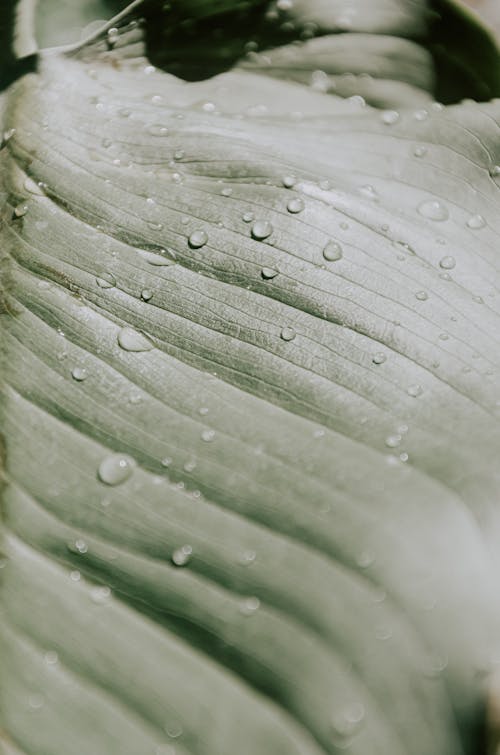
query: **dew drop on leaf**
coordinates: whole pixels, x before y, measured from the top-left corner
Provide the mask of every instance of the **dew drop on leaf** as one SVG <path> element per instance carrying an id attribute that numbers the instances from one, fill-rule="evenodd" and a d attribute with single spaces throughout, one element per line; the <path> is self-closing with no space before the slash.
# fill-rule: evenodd
<path id="1" fill-rule="evenodd" d="M 126 351 L 133 352 L 143 352 L 151 350 L 154 348 L 150 340 L 143 334 L 129 327 L 123 327 L 119 332 L 117 338 L 119 346 Z"/>
<path id="2" fill-rule="evenodd" d="M 486 227 L 486 221 L 483 216 L 479 214 L 475 214 L 468 219 L 466 224 L 468 228 L 476 230 Z"/>
<path id="3" fill-rule="evenodd" d="M 243 221 L 247 223 L 252 222 L 254 219 L 254 215 L 252 212 L 248 211 L 249 212 L 245 212 L 242 217 Z"/>
<path id="4" fill-rule="evenodd" d="M 427 292 L 422 290 L 423 291 L 420 291 L 416 292 L 415 296 L 417 300 L 421 301 L 425 301 L 429 298 Z"/>
<path id="5" fill-rule="evenodd" d="M 440 260 L 439 264 L 442 269 L 449 270 L 454 268 L 456 264 L 456 261 L 454 257 L 450 256 L 445 256 Z"/>
<path id="6" fill-rule="evenodd" d="M 146 302 L 147 302 L 151 300 L 153 296 L 153 291 L 152 293 L 151 289 L 146 289 L 146 288 L 141 290 L 141 299 Z"/>
<path id="7" fill-rule="evenodd" d="M 160 137 L 164 137 L 168 135 L 168 128 L 162 124 L 154 123 L 149 126 L 147 130 L 149 134 L 153 136 Z"/>
<path id="8" fill-rule="evenodd" d="M 174 251 L 169 249 L 160 249 L 156 252 L 145 250 L 139 250 L 140 256 L 149 264 L 153 266 L 166 266 L 173 265 L 177 259 Z"/>
<path id="9" fill-rule="evenodd" d="M 449 214 L 448 209 L 438 200 L 425 200 L 419 204 L 417 209 L 420 215 L 428 219 L 436 221 L 443 221 L 449 218 Z"/>
<path id="10" fill-rule="evenodd" d="M 15 218 L 20 218 L 24 216 L 28 211 L 28 206 L 25 204 L 20 204 L 15 207 L 13 214 Z"/>
<path id="11" fill-rule="evenodd" d="M 205 442 L 210 442 L 214 440 L 215 435 L 215 431 L 212 429 L 206 429 L 202 431 L 201 435 L 201 439 Z"/>
<path id="12" fill-rule="evenodd" d="M 192 556 L 193 550 L 191 545 L 186 544 L 181 547 L 175 550 L 172 555 L 171 559 L 174 565 L 179 566 L 183 566 L 187 564 Z"/>
<path id="13" fill-rule="evenodd" d="M 257 240 L 263 240 L 269 237 L 273 232 L 273 228 L 272 224 L 268 221 L 264 220 L 256 220 L 252 226 L 251 231 L 252 237 Z"/>
<path id="14" fill-rule="evenodd" d="M 71 374 L 74 380 L 78 382 L 84 381 L 87 377 L 87 373 L 88 374 L 86 369 L 81 367 L 74 367 L 71 372 Z"/>
<path id="15" fill-rule="evenodd" d="M 400 445 L 400 444 L 402 440 L 402 436 L 398 434 L 393 434 L 386 437 L 385 441 L 385 445 L 390 448 L 394 448 Z"/>
<path id="16" fill-rule="evenodd" d="M 414 149 L 414 153 L 413 151 L 414 156 L 421 158 L 421 157 L 425 156 L 427 152 L 427 148 L 425 146 L 421 145 L 417 145 Z"/>
<path id="17" fill-rule="evenodd" d="M 245 550 L 239 555 L 238 562 L 243 566 L 248 566 L 254 562 L 256 558 L 256 552 L 253 550 Z"/>
<path id="18" fill-rule="evenodd" d="M 47 665 L 52 666 L 57 664 L 58 662 L 58 655 L 56 651 L 47 651 L 44 655 L 44 660 Z"/>
<path id="19" fill-rule="evenodd" d="M 206 232 L 202 230 L 196 230 L 189 235 L 188 242 L 190 247 L 196 249 L 200 248 L 207 244 L 208 240 L 208 236 Z"/>
<path id="20" fill-rule="evenodd" d="M 272 268 L 267 267 L 263 267 L 261 270 L 261 277 L 265 280 L 269 280 L 273 279 L 279 274 L 277 270 Z"/>
<path id="21" fill-rule="evenodd" d="M 102 605 L 108 602 L 111 596 L 111 591 L 109 587 L 105 586 L 98 586 L 91 589 L 90 597 L 92 602 L 98 605 Z"/>
<path id="22" fill-rule="evenodd" d="M 407 390 L 407 394 L 412 397 L 416 397 L 420 396 L 423 392 L 423 389 L 421 385 L 418 384 L 414 384 L 409 386 Z"/>
<path id="23" fill-rule="evenodd" d="M 287 209 L 289 213 L 294 214 L 298 214 L 304 210 L 304 203 L 302 199 L 298 197 L 289 200 L 287 204 Z"/>
<path id="24" fill-rule="evenodd" d="M 372 185 L 367 184 L 362 186 L 358 189 L 360 194 L 370 200 L 375 201 L 378 199 L 378 193 Z"/>
<path id="25" fill-rule="evenodd" d="M 397 110 L 384 110 L 381 115 L 380 118 L 383 124 L 388 125 L 393 125 L 399 120 L 400 116 Z"/>
<path id="26" fill-rule="evenodd" d="M 116 280 L 114 276 L 110 273 L 103 273 L 102 276 L 96 277 L 96 282 L 99 287 L 103 289 L 108 289 L 112 288 L 116 286 Z"/>
<path id="27" fill-rule="evenodd" d="M 290 341 L 294 340 L 296 336 L 296 332 L 293 328 L 289 327 L 283 327 L 280 333 L 280 337 L 285 341 Z"/>
<path id="28" fill-rule="evenodd" d="M 132 457 L 122 454 L 111 454 L 102 460 L 98 468 L 98 477 L 100 481 L 107 485 L 114 486 L 121 484 L 130 478 L 134 470 L 136 463 Z"/>
<path id="29" fill-rule="evenodd" d="M 386 360 L 387 358 L 385 354 L 381 352 L 376 352 L 372 357 L 372 362 L 377 365 L 383 364 Z"/>
<path id="30" fill-rule="evenodd" d="M 259 609 L 260 605 L 260 600 L 256 597 L 247 597 L 241 601 L 239 609 L 241 614 L 248 617 L 252 615 Z"/>
<path id="31" fill-rule="evenodd" d="M 342 247 L 338 242 L 334 241 L 330 241 L 324 246 L 322 254 L 324 259 L 328 261 L 337 261 L 341 259 L 343 255 L 343 251 Z"/>
<path id="32" fill-rule="evenodd" d="M 424 109 L 420 109 L 416 111 L 415 110 L 414 116 L 415 120 L 419 121 L 423 121 L 427 119 L 429 115 L 428 111 Z"/>
<path id="33" fill-rule="evenodd" d="M 84 554 L 88 552 L 88 546 L 86 542 L 82 538 L 78 538 L 75 542 L 73 548 L 77 552 L 81 554 Z"/>
<path id="34" fill-rule="evenodd" d="M 293 187 L 296 183 L 296 178 L 291 175 L 287 175 L 282 178 L 282 183 L 285 188 L 293 188 Z"/>

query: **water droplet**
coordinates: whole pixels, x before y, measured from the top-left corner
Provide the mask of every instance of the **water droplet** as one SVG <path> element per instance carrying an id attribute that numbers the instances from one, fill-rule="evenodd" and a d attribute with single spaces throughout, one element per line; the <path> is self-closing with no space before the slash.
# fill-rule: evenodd
<path id="1" fill-rule="evenodd" d="M 425 146 L 421 145 L 417 145 L 414 149 L 414 153 L 413 151 L 414 156 L 421 158 L 421 157 L 425 156 L 427 152 L 427 148 Z"/>
<path id="2" fill-rule="evenodd" d="M 415 120 L 419 121 L 423 121 L 427 119 L 429 115 L 428 111 L 424 109 L 420 109 L 416 111 L 415 110 L 414 116 Z"/>
<path id="3" fill-rule="evenodd" d="M 403 452 L 399 454 L 399 457 L 400 461 L 404 463 L 408 461 L 409 457 L 408 453 L 407 452 Z"/>
<path id="4" fill-rule="evenodd" d="M 111 454 L 102 460 L 98 468 L 98 476 L 101 482 L 107 485 L 113 486 L 121 484 L 131 477 L 136 465 L 135 460 L 129 456 L 121 454 Z"/>
<path id="5" fill-rule="evenodd" d="M 229 197 L 232 195 L 233 191 L 233 189 L 229 187 L 224 187 L 221 191 L 221 195 L 225 197 Z"/>
<path id="6" fill-rule="evenodd" d="M 162 466 L 166 468 L 170 466 L 172 463 L 172 458 L 170 457 L 164 457 L 161 461 Z"/>
<path id="7" fill-rule="evenodd" d="M 33 694 L 29 696 L 29 707 L 32 709 L 36 710 L 41 708 L 44 704 L 44 699 L 42 695 L 40 694 Z"/>
<path id="8" fill-rule="evenodd" d="M 241 601 L 239 609 L 241 614 L 245 616 L 250 616 L 254 614 L 258 610 L 260 606 L 260 600 L 256 597 L 248 597 Z"/>
<path id="9" fill-rule="evenodd" d="M 399 120 L 400 116 L 397 110 L 386 110 L 382 112 L 380 117 L 383 124 L 388 125 L 393 125 Z"/>
<path id="10" fill-rule="evenodd" d="M 119 332 L 117 336 L 117 340 L 120 347 L 126 351 L 133 352 L 145 352 L 153 349 L 154 347 L 150 340 L 143 334 L 129 327 L 123 327 Z"/>
<path id="11" fill-rule="evenodd" d="M 165 125 L 156 123 L 152 124 L 148 127 L 148 133 L 154 136 L 160 137 L 164 137 L 168 135 L 168 129 Z"/>
<path id="12" fill-rule="evenodd" d="M 343 251 L 342 247 L 338 242 L 334 241 L 330 241 L 324 246 L 322 254 L 324 259 L 328 261 L 337 261 L 341 259 L 343 255 Z"/>
<path id="13" fill-rule="evenodd" d="M 273 279 L 279 274 L 278 270 L 271 268 L 267 267 L 263 267 L 261 271 L 261 277 L 265 280 L 269 280 Z"/>
<path id="14" fill-rule="evenodd" d="M 79 571 L 78 570 L 75 570 L 71 571 L 69 576 L 72 581 L 76 582 L 80 581 L 81 577 L 81 575 Z"/>
<path id="15" fill-rule="evenodd" d="M 273 228 L 272 224 L 268 221 L 264 220 L 258 220 L 254 222 L 251 231 L 252 237 L 257 240 L 263 240 L 269 237 L 273 232 Z"/>
<path id="16" fill-rule="evenodd" d="M 469 218 L 466 224 L 468 227 L 475 230 L 483 228 L 486 226 L 486 221 L 483 216 L 479 214 L 475 214 Z"/>
<path id="17" fill-rule="evenodd" d="M 243 566 L 248 566 L 254 562 L 256 558 L 256 552 L 253 550 L 246 550 L 238 557 L 238 562 Z"/>
<path id="18" fill-rule="evenodd" d="M 99 287 L 103 289 L 108 289 L 112 288 L 116 286 L 116 280 L 114 276 L 110 273 L 103 273 L 101 277 L 96 277 L 96 282 Z"/>
<path id="19" fill-rule="evenodd" d="M 101 145 L 106 149 L 112 146 L 112 140 L 108 137 L 104 137 L 101 141 Z"/>
<path id="20" fill-rule="evenodd" d="M 419 204 L 417 209 L 420 215 L 428 219 L 436 221 L 443 221 L 449 218 L 449 213 L 446 207 L 438 200 L 425 200 Z"/>
<path id="21" fill-rule="evenodd" d="M 376 352 L 372 357 L 372 362 L 377 365 L 383 364 L 386 360 L 387 359 L 386 355 L 382 352 Z"/>
<path id="22" fill-rule="evenodd" d="M 83 554 L 87 553 L 88 551 L 88 546 L 86 542 L 82 538 L 78 538 L 75 542 L 74 544 L 74 548 L 78 553 Z"/>
<path id="23" fill-rule="evenodd" d="M 400 445 L 400 444 L 402 440 L 402 436 L 398 434 L 392 434 L 394 435 L 389 435 L 385 440 L 385 445 L 390 448 L 394 448 Z"/>
<path id="24" fill-rule="evenodd" d="M 179 566 L 183 566 L 187 564 L 192 556 L 193 550 L 191 545 L 185 544 L 180 548 L 175 550 L 172 555 L 171 559 L 174 565 Z"/>
<path id="25" fill-rule="evenodd" d="M 289 200 L 287 204 L 287 209 L 289 213 L 296 214 L 302 212 L 304 209 L 304 202 L 300 197 L 296 197 Z"/>
<path id="26" fill-rule="evenodd" d="M 375 557 L 371 552 L 367 551 L 362 551 L 364 552 L 360 553 L 356 560 L 357 565 L 362 569 L 366 569 L 373 565 L 375 561 Z"/>
<path id="27" fill-rule="evenodd" d="M 202 230 L 196 230 L 190 234 L 188 241 L 190 247 L 195 249 L 200 248 L 207 244 L 208 240 L 208 236 L 206 232 Z"/>
<path id="28" fill-rule="evenodd" d="M 73 379 L 79 382 L 84 381 L 87 377 L 87 370 L 84 368 L 78 367 L 74 367 L 71 372 Z"/>
<path id="29" fill-rule="evenodd" d="M 421 385 L 417 384 L 414 384 L 409 386 L 407 390 L 407 394 L 412 397 L 417 397 L 423 394 L 423 389 Z"/>
<path id="30" fill-rule="evenodd" d="M 41 182 L 37 183 L 31 177 L 27 176 L 24 181 L 23 184 L 24 189 L 31 194 L 39 196 L 44 196 L 44 193 Z"/>
<path id="31" fill-rule="evenodd" d="M 440 267 L 447 270 L 452 269 L 456 266 L 456 261 L 454 257 L 450 256 L 445 256 L 440 260 L 439 265 Z"/>
<path id="32" fill-rule="evenodd" d="M 292 188 L 294 187 L 296 183 L 296 178 L 291 175 L 287 175 L 282 178 L 282 183 L 285 188 Z"/>
<path id="33" fill-rule="evenodd" d="M 215 436 L 215 431 L 212 429 L 206 429 L 202 431 L 201 435 L 201 439 L 206 442 L 212 442 Z"/>
<path id="34" fill-rule="evenodd" d="M 6 145 L 14 135 L 16 130 L 15 128 L 11 128 L 3 132 L 1 141 L 0 145 L 0 149 L 4 148 Z"/>
<path id="35" fill-rule="evenodd" d="M 169 249 L 160 249 L 156 252 L 145 250 L 139 250 L 140 256 L 149 264 L 153 266 L 166 266 L 173 265 L 177 259 L 174 251 Z"/>
<path id="36" fill-rule="evenodd" d="M 185 154 L 184 150 L 180 149 L 174 152 L 174 158 L 176 161 L 181 160 L 184 158 Z"/>
<path id="37" fill-rule="evenodd" d="M 153 292 L 149 289 L 142 289 L 141 293 L 141 297 L 143 301 L 147 302 L 151 300 L 153 296 Z"/>
<path id="38" fill-rule="evenodd" d="M 28 206 L 25 204 L 20 204 L 15 207 L 13 214 L 15 218 L 20 218 L 24 216 L 28 211 Z"/>
<path id="39" fill-rule="evenodd" d="M 415 297 L 420 301 L 424 301 L 428 300 L 428 294 L 427 292 L 422 290 L 423 291 L 420 291 L 416 292 Z"/>
<path id="40" fill-rule="evenodd" d="M 249 212 L 245 212 L 242 217 L 243 221 L 247 223 L 252 222 L 254 219 L 254 215 L 252 212 L 248 211 Z"/>
<path id="41" fill-rule="evenodd" d="M 338 712 L 332 717 L 331 724 L 334 743 L 339 749 L 343 749 L 348 745 L 349 741 L 359 730 L 363 724 L 365 713 L 364 707 L 360 702 L 355 702 Z"/>
<path id="42" fill-rule="evenodd" d="M 44 660 L 47 665 L 52 666 L 57 664 L 58 662 L 58 653 L 55 651 L 47 651 L 44 655 Z"/>
<path id="43" fill-rule="evenodd" d="M 359 187 L 358 192 L 363 196 L 373 201 L 378 200 L 378 193 L 372 185 L 367 184 Z"/>
<path id="44" fill-rule="evenodd" d="M 490 168 L 489 173 L 489 174 L 492 178 L 496 179 L 500 177 L 500 165 L 495 165 Z"/>
<path id="45" fill-rule="evenodd" d="M 110 599 L 111 595 L 111 591 L 109 587 L 105 586 L 98 586 L 91 589 L 90 596 L 92 602 L 98 605 L 102 605 L 106 603 Z"/>
<path id="46" fill-rule="evenodd" d="M 293 328 L 289 327 L 283 327 L 280 333 L 280 337 L 285 341 L 290 341 L 294 340 L 296 336 L 296 332 Z"/>

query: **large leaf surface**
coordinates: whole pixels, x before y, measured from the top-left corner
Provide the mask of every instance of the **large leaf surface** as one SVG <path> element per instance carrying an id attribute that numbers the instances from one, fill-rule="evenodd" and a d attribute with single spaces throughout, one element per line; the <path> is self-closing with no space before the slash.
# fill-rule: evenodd
<path id="1" fill-rule="evenodd" d="M 7 755 L 150 755 L 317 755 L 336 752 L 458 755 L 477 751 L 484 700 L 484 678 L 499 648 L 498 572 L 499 326 L 499 103 L 466 103 L 444 108 L 431 100 L 441 65 L 426 37 L 432 18 L 423 3 L 357 3 L 358 15 L 339 24 L 339 5 L 294 3 L 292 32 L 310 38 L 299 47 L 288 40 L 273 14 L 263 21 L 260 2 L 246 19 L 266 50 L 240 58 L 249 38 L 237 16 L 210 17 L 211 4 L 185 3 L 186 13 L 197 15 L 195 44 L 180 12 L 169 22 L 145 4 L 146 32 L 128 15 L 113 30 L 67 53 L 42 54 L 38 73 L 23 77 L 8 94 L 2 167 L 6 201 L 1 244 L 7 257 L 2 419 L 7 445 L 5 573 L 2 588 L 2 711 Z M 481 76 L 481 64 L 457 86 L 463 97 Z"/>

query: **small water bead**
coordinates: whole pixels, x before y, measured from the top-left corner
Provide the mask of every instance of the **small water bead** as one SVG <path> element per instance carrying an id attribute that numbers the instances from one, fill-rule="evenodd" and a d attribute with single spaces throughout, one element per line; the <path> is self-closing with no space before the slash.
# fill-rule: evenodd
<path id="1" fill-rule="evenodd" d="M 74 367 L 71 372 L 72 377 L 75 381 L 80 382 L 84 381 L 87 377 L 88 374 L 86 369 L 81 367 Z"/>
<path id="2" fill-rule="evenodd" d="M 332 728 L 335 736 L 344 739 L 351 737 L 357 732 L 362 725 L 365 715 L 365 711 L 364 707 L 361 703 L 357 702 L 348 706 L 342 711 L 335 714 L 332 720 Z M 341 742 L 338 742 L 338 746 L 341 747 Z"/>
<path id="3" fill-rule="evenodd" d="M 31 177 L 27 176 L 23 182 L 23 186 L 26 191 L 31 194 L 39 196 L 44 196 L 43 187 L 46 185 L 42 182 L 38 182 L 34 181 Z"/>
<path id="4" fill-rule="evenodd" d="M 288 342 L 294 340 L 296 336 L 296 332 L 293 328 L 289 327 L 283 327 L 281 330 L 280 335 L 281 339 Z"/>
<path id="5" fill-rule="evenodd" d="M 442 269 L 449 270 L 454 268 L 456 264 L 456 261 L 454 257 L 450 256 L 446 255 L 448 256 L 445 256 L 439 261 L 439 265 Z"/>
<path id="6" fill-rule="evenodd" d="M 114 276 L 110 273 L 103 273 L 102 276 L 96 277 L 96 282 L 99 287 L 103 289 L 108 289 L 116 287 L 116 280 Z"/>
<path id="7" fill-rule="evenodd" d="M 289 175 L 287 175 L 282 178 L 282 183 L 285 188 L 292 188 L 296 185 L 296 180 L 295 176 Z"/>
<path id="8" fill-rule="evenodd" d="M 273 232 L 273 228 L 272 224 L 268 221 L 264 220 L 256 220 L 252 226 L 251 230 L 251 234 L 254 239 L 259 240 L 264 240 L 270 236 Z"/>
<path id="9" fill-rule="evenodd" d="M 338 242 L 334 241 L 329 241 L 323 249 L 322 254 L 324 259 L 328 261 L 337 261 L 341 259 L 343 255 L 343 251 L 342 247 Z"/>
<path id="10" fill-rule="evenodd" d="M 190 247 L 196 249 L 200 248 L 207 244 L 208 240 L 208 234 L 203 230 L 197 230 L 189 235 L 188 242 Z"/>
<path id="11" fill-rule="evenodd" d="M 108 602 L 111 596 L 111 591 L 109 587 L 105 586 L 99 586 L 93 588 L 90 593 L 90 597 L 92 602 L 98 605 L 102 605 Z"/>
<path id="12" fill-rule="evenodd" d="M 287 204 L 287 209 L 289 213 L 293 214 L 297 214 L 303 211 L 305 206 L 303 200 L 298 197 L 296 198 L 292 198 Z"/>
<path id="13" fill-rule="evenodd" d="M 360 187 L 358 191 L 361 195 L 371 200 L 372 201 L 376 201 L 378 198 L 378 193 L 372 185 L 367 184 Z"/>
<path id="14" fill-rule="evenodd" d="M 383 124 L 388 125 L 393 125 L 399 120 L 400 116 L 399 112 L 395 110 L 384 110 L 381 115 L 380 118 Z"/>
<path id="15" fill-rule="evenodd" d="M 252 222 L 254 219 L 254 214 L 251 212 L 245 212 L 242 217 L 243 221 L 247 223 Z"/>
<path id="16" fill-rule="evenodd" d="M 40 694 L 33 694 L 29 696 L 29 707 L 34 710 L 37 710 L 43 707 L 44 703 L 44 697 Z"/>
<path id="17" fill-rule="evenodd" d="M 164 137 L 168 135 L 168 129 L 165 125 L 156 123 L 150 125 L 147 130 L 150 135 L 158 137 Z"/>
<path id="18" fill-rule="evenodd" d="M 72 570 L 69 575 L 71 580 L 71 581 L 76 582 L 80 581 L 81 577 L 80 571 L 76 570 Z"/>
<path id="19" fill-rule="evenodd" d="M 180 149 L 174 152 L 174 160 L 178 161 L 183 159 L 185 157 L 185 153 L 184 150 Z"/>
<path id="20" fill-rule="evenodd" d="M 479 214 L 475 214 L 469 218 L 466 224 L 469 229 L 477 230 L 486 227 L 486 221 L 483 216 Z"/>
<path id="21" fill-rule="evenodd" d="M 408 453 L 406 452 L 402 452 L 399 456 L 400 461 L 404 463 L 408 461 L 409 457 Z"/>
<path id="22" fill-rule="evenodd" d="M 44 655 L 44 659 L 45 663 L 49 666 L 53 666 L 57 664 L 58 662 L 58 653 L 55 651 L 47 651 Z"/>
<path id="23" fill-rule="evenodd" d="M 372 362 L 377 365 L 381 365 L 382 364 L 387 360 L 387 356 L 382 352 L 376 352 L 372 357 Z"/>
<path id="24" fill-rule="evenodd" d="M 183 566 L 187 564 L 191 558 L 193 553 L 193 549 L 191 545 L 186 544 L 181 547 L 175 550 L 172 555 L 171 559 L 174 565 L 179 566 Z"/>
<path id="25" fill-rule="evenodd" d="M 105 484 L 111 486 L 115 486 L 123 483 L 129 479 L 132 475 L 136 465 L 135 461 L 132 457 L 122 454 L 111 454 L 102 460 L 98 468 L 98 478 Z"/>
<path id="26" fill-rule="evenodd" d="M 161 465 L 166 468 L 167 468 L 171 465 L 173 460 L 172 459 L 171 457 L 164 457 L 161 461 Z"/>
<path id="27" fill-rule="evenodd" d="M 252 615 L 259 609 L 260 605 L 260 600 L 256 597 L 252 596 L 244 599 L 245 600 L 241 601 L 239 609 L 241 614 L 248 617 Z"/>
<path id="28" fill-rule="evenodd" d="M 438 200 L 425 200 L 419 204 L 417 210 L 419 214 L 428 219 L 439 222 L 440 221 L 444 221 L 448 219 L 449 215 L 448 209 Z"/>
<path id="29" fill-rule="evenodd" d="M 422 290 L 417 292 L 416 291 L 415 298 L 420 301 L 425 301 L 429 299 L 428 294 L 427 292 Z"/>
<path id="30" fill-rule="evenodd" d="M 393 434 L 388 436 L 385 440 L 385 445 L 390 448 L 394 448 L 400 445 L 400 444 L 402 440 L 402 436 L 399 434 Z"/>
<path id="31" fill-rule="evenodd" d="M 245 550 L 238 558 L 238 563 L 243 566 L 248 566 L 254 562 L 256 558 L 256 552 L 253 550 Z"/>
<path id="32" fill-rule="evenodd" d="M 489 173 L 490 177 L 494 179 L 496 179 L 500 178 L 500 165 L 495 165 L 490 168 Z"/>
<path id="33" fill-rule="evenodd" d="M 413 155 L 419 158 L 420 158 L 426 155 L 427 151 L 426 147 L 422 145 L 419 145 L 414 148 Z"/>
<path id="34" fill-rule="evenodd" d="M 149 264 L 153 266 L 166 266 L 173 265 L 176 261 L 176 256 L 172 249 L 160 249 L 156 252 L 145 250 L 139 250 L 140 256 Z"/>
<path id="35" fill-rule="evenodd" d="M 414 385 L 409 386 L 407 390 L 407 394 L 412 397 L 417 397 L 423 394 L 423 389 L 421 385 L 417 384 L 412 384 Z"/>
<path id="36" fill-rule="evenodd" d="M 14 135 L 16 130 L 15 128 L 11 128 L 9 129 L 4 131 L 0 142 L 0 149 L 4 148 L 10 140 Z"/>
<path id="37" fill-rule="evenodd" d="M 211 442 L 214 440 L 215 436 L 215 431 L 212 429 L 206 429 L 202 431 L 201 435 L 201 439 L 205 442 Z"/>
<path id="38" fill-rule="evenodd" d="M 419 121 L 423 121 L 427 119 L 429 115 L 428 111 L 424 109 L 420 109 L 416 111 L 415 110 L 414 116 L 415 120 Z"/>
<path id="39" fill-rule="evenodd" d="M 142 289 L 141 294 L 141 299 L 146 302 L 147 302 L 151 300 L 153 296 L 153 292 L 149 289 Z"/>
<path id="40" fill-rule="evenodd" d="M 25 216 L 28 211 L 28 206 L 25 204 L 18 204 L 14 209 L 13 214 L 15 218 L 20 218 L 24 216 Z"/>
<path id="41" fill-rule="evenodd" d="M 265 280 L 271 280 L 275 278 L 279 273 L 279 271 L 275 269 L 266 267 L 261 268 L 261 277 Z"/>
<path id="42" fill-rule="evenodd" d="M 154 347 L 151 341 L 143 334 L 129 327 L 123 327 L 119 332 L 117 336 L 117 340 L 120 347 L 124 350 L 130 352 L 144 352 L 152 350 Z"/>
<path id="43" fill-rule="evenodd" d="M 230 197 L 233 193 L 233 189 L 229 187 L 224 187 L 221 191 L 221 195 L 225 197 Z"/>
<path id="44" fill-rule="evenodd" d="M 86 542 L 81 538 L 79 538 L 75 541 L 74 546 L 74 550 L 82 555 L 88 552 L 88 546 Z"/>
<path id="45" fill-rule="evenodd" d="M 151 103 L 155 105 L 160 105 L 162 102 L 162 96 L 157 94 L 158 95 L 153 95 L 151 98 Z"/>

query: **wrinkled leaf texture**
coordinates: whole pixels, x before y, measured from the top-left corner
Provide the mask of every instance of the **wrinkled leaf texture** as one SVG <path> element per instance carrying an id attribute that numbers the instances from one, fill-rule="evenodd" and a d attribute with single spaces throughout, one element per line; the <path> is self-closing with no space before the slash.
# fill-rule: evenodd
<path id="1" fill-rule="evenodd" d="M 346 751 L 359 755 L 465 755 L 479 752 L 487 673 L 500 651 L 498 494 L 500 323 L 500 168 L 498 51 L 486 32 L 456 4 L 404 0 L 298 0 L 288 3 L 188 0 L 177 3 L 136 2 L 102 31 L 73 48 L 40 52 L 37 71 L 20 77 L 6 92 L 1 161 L 4 206 L 1 234 L 4 291 L 2 425 L 6 448 L 4 551 L 1 596 L 1 742 L 6 755 L 322 755 Z M 128 480 L 107 486 L 97 472 L 111 454 L 124 454 L 135 462 Z"/>

